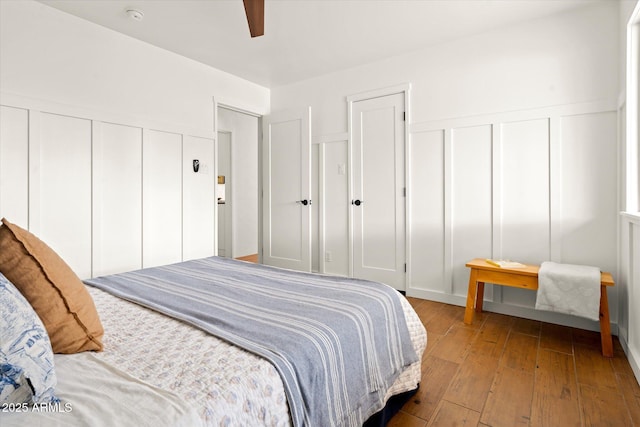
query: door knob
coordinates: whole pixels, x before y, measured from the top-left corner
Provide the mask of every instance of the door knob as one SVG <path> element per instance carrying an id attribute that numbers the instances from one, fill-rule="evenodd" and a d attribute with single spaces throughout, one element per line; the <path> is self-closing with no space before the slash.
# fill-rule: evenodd
<path id="1" fill-rule="evenodd" d="M 296 201 L 296 203 L 300 203 L 305 206 L 309 205 L 311 204 L 311 200 L 306 200 L 306 199 L 304 200 Z"/>
<path id="2" fill-rule="evenodd" d="M 356 206 L 361 206 L 359 205 L 363 204 L 363 201 L 359 200 L 360 199 L 355 199 L 357 200 L 352 201 L 352 204 Z"/>

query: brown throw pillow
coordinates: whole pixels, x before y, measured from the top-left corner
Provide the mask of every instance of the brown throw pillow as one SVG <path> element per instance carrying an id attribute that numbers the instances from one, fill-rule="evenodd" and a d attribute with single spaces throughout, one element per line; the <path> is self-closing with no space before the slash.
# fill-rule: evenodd
<path id="1" fill-rule="evenodd" d="M 104 332 L 94 303 L 84 284 L 64 261 L 46 244 L 29 232 L 3 218 L 0 228 L 0 272 L 16 286 L 29 302 L 41 319 L 48 333 L 54 353 L 76 353 L 90 350 L 101 351 L 103 347 L 101 340 Z"/>

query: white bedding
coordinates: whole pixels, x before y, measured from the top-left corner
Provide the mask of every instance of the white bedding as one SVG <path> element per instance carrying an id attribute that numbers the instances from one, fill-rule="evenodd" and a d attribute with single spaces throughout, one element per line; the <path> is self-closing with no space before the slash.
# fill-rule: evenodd
<path id="1" fill-rule="evenodd" d="M 16 426 L 69 427 L 112 427 L 156 427 L 160 426 L 195 427 L 202 425 L 201 419 L 193 407 L 171 393 L 145 383 L 98 359 L 93 353 L 86 352 L 72 355 L 55 355 L 55 367 L 58 379 L 56 394 L 61 401 L 57 404 L 35 406 L 6 407 L 0 417 L 0 423 L 3 427 Z"/>
<path id="2" fill-rule="evenodd" d="M 194 425 L 193 410 L 205 426 L 287 426 L 291 423 L 282 381 L 275 368 L 264 359 L 223 341 L 187 324 L 126 301 L 89 286 L 104 328 L 104 352 L 56 357 L 56 369 L 60 384 L 60 395 L 63 405 L 69 400 L 74 410 L 56 415 L 67 422 L 78 415 L 89 414 L 96 419 L 108 420 L 108 425 L 151 425 L 155 427 L 163 425 Z M 130 378 L 139 394 L 149 394 L 144 401 L 160 396 L 174 403 L 159 408 L 170 408 L 183 423 L 166 418 L 164 410 L 146 409 L 152 400 L 133 409 L 119 411 L 113 407 L 118 401 L 129 402 L 126 396 L 115 397 L 112 391 L 96 384 L 89 387 L 84 383 L 71 384 L 63 379 L 67 362 L 75 359 L 87 363 L 93 362 L 112 370 L 118 378 Z M 415 350 L 420 357 L 426 346 L 426 332 L 419 318 L 406 300 L 401 297 L 409 330 Z M 390 389 L 387 396 L 414 389 L 420 381 L 420 360 L 405 370 Z M 20 425 L 27 420 L 23 415 L 8 419 L 19 421 Z M 163 419 L 146 424 L 144 420 L 151 420 L 160 413 Z M 99 397 L 102 389 L 115 400 Z M 100 425 L 93 422 L 84 423 L 80 421 L 77 425 Z"/>

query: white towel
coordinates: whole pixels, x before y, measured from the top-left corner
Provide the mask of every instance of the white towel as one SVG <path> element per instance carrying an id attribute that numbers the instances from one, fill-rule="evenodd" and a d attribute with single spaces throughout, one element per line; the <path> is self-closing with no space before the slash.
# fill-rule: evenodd
<path id="1" fill-rule="evenodd" d="M 540 268 L 538 276 L 538 288 L 535 309 L 571 314 L 593 320 L 599 320 L 601 274 L 599 268 L 580 265 L 562 264 L 551 262 L 543 262 Z"/>

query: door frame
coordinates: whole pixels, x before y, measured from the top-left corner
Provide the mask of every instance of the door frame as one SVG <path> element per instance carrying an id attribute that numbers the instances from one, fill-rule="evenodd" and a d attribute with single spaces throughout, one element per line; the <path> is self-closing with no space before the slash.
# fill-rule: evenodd
<path id="1" fill-rule="evenodd" d="M 352 153 L 353 147 L 353 104 L 357 102 L 401 93 L 404 94 L 405 121 L 404 132 L 404 151 L 405 209 L 405 253 L 406 273 L 404 277 L 404 290 L 406 292 L 411 274 L 411 267 L 409 260 L 411 257 L 410 250 L 411 246 L 410 237 L 411 220 L 410 215 L 410 200 L 405 194 L 411 194 L 409 187 L 410 185 L 410 116 L 410 97 L 411 83 L 404 83 L 393 86 L 364 92 L 347 96 L 347 104 L 348 150 L 347 155 L 349 167 L 348 170 L 348 196 L 350 201 L 354 199 L 353 178 L 353 157 Z M 353 209 L 350 208 L 348 217 L 349 237 L 349 276 L 353 278 L 354 272 L 353 240 L 354 238 Z"/>
<path id="2" fill-rule="evenodd" d="M 219 166 L 220 158 L 219 153 L 220 145 L 220 133 L 225 134 L 229 136 L 229 151 L 228 155 L 229 159 L 228 170 L 228 174 L 225 179 L 225 209 L 228 210 L 227 215 L 228 219 L 225 223 L 225 233 L 228 238 L 224 240 L 228 244 L 225 248 L 225 257 L 229 258 L 233 258 L 234 241 L 233 234 L 233 184 L 233 160 L 232 149 L 234 136 L 232 131 L 220 129 L 216 133 L 216 164 L 219 174 Z M 218 182 L 217 177 L 220 176 L 215 174 L 216 192 L 218 188 Z M 219 209 L 220 204 L 217 204 L 217 193 L 216 195 L 216 209 Z M 220 240 L 218 235 L 218 250 L 220 250 Z M 218 223 L 220 220 L 220 214 L 218 210 Z"/>

